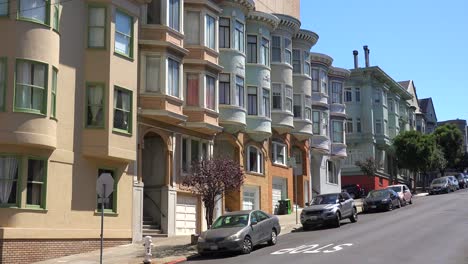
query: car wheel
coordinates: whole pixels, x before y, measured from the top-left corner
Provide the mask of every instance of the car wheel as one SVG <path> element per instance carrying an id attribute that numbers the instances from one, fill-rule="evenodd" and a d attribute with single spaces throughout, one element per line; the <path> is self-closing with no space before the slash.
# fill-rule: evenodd
<path id="1" fill-rule="evenodd" d="M 401 202 L 398 198 L 398 206 L 396 207 L 401 208 L 402 207 Z"/>
<path id="2" fill-rule="evenodd" d="M 268 240 L 268 244 L 271 245 L 269 246 L 276 245 L 277 241 L 277 235 L 276 230 L 273 229 L 271 232 L 271 237 L 269 241 Z"/>
<path id="3" fill-rule="evenodd" d="M 353 223 L 357 222 L 358 218 L 358 216 L 356 208 L 353 208 L 353 212 L 350 218 L 349 218 L 352 223 Z"/>
<path id="4" fill-rule="evenodd" d="M 387 211 L 389 211 L 393 210 L 393 204 L 391 201 L 388 206 Z"/>
<path id="5" fill-rule="evenodd" d="M 253 246 L 252 242 L 250 238 L 251 237 L 245 237 L 243 243 L 242 250 L 242 254 L 250 254 L 252 250 Z"/>
<path id="6" fill-rule="evenodd" d="M 206 252 L 199 252 L 198 254 L 203 257 L 209 257 L 211 254 L 212 253 Z"/>
<path id="7" fill-rule="evenodd" d="M 341 214 L 337 213 L 334 220 L 333 221 L 333 227 L 338 228 L 340 227 L 340 215 Z"/>
<path id="8" fill-rule="evenodd" d="M 411 197 L 409 203 L 410 205 L 413 204 L 412 199 Z"/>

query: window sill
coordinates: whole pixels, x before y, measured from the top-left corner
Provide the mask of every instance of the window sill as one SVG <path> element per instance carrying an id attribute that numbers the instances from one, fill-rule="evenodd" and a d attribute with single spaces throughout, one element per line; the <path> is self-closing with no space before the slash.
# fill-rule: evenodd
<path id="1" fill-rule="evenodd" d="M 106 128 L 103 126 L 93 126 L 85 125 L 85 129 L 96 130 L 103 130 Z"/>
<path id="2" fill-rule="evenodd" d="M 127 136 L 132 136 L 132 133 L 131 132 L 119 129 L 113 128 L 112 131 L 114 133 Z"/>
<path id="3" fill-rule="evenodd" d="M 23 208 L 20 208 L 18 209 L 25 210 L 38 211 L 47 212 L 48 210 L 39 206 L 40 205 L 35 206 L 37 205 L 27 205 Z"/>
<path id="4" fill-rule="evenodd" d="M 3 205 L 4 206 L 0 206 L 0 210 L 3 209 L 11 209 L 15 210 L 28 211 L 42 213 L 47 213 L 48 211 L 48 209 L 41 208 L 39 207 L 29 206 L 23 207 L 19 207 L 16 205 L 7 206 Z"/>
<path id="5" fill-rule="evenodd" d="M 35 110 L 28 109 L 18 108 L 17 108 L 15 106 L 14 111 L 15 112 L 20 113 L 24 113 L 37 115 L 45 117 L 47 116 L 43 113 Z"/>
<path id="6" fill-rule="evenodd" d="M 107 50 L 107 47 L 105 46 L 101 47 L 97 47 L 87 46 L 87 49 L 90 50 L 99 51 L 103 51 Z"/>
<path id="7" fill-rule="evenodd" d="M 327 181 L 328 186 L 329 185 L 338 186 L 338 183 L 332 183 Z"/>
<path id="8" fill-rule="evenodd" d="M 262 173 L 254 172 L 250 171 L 246 171 L 246 175 L 247 174 L 254 176 L 259 176 L 264 177 L 266 176 Z"/>
<path id="9" fill-rule="evenodd" d="M 44 26 L 48 28 L 50 28 L 50 26 L 46 23 L 39 20 L 37 20 L 29 18 L 23 17 L 17 17 L 18 22 L 19 21 L 21 21 L 37 24 Z"/>
<path id="10" fill-rule="evenodd" d="M 111 211 L 107 211 L 105 208 L 104 213 L 105 216 L 110 216 L 117 217 L 119 214 L 117 212 Z M 101 210 L 95 210 L 94 212 L 94 216 L 101 216 Z"/>
<path id="11" fill-rule="evenodd" d="M 287 165 L 279 163 L 272 162 L 272 165 L 278 167 L 289 169 L 289 167 Z"/>
<path id="12" fill-rule="evenodd" d="M 134 60 L 134 58 L 133 57 L 126 54 L 121 53 L 116 51 L 114 51 L 114 55 L 116 55 L 116 56 L 129 61 L 133 62 Z"/>

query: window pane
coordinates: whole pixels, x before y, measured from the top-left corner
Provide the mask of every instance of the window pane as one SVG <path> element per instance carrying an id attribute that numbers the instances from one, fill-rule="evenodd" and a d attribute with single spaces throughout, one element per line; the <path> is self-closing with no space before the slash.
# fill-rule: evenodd
<path id="1" fill-rule="evenodd" d="M 258 156 L 257 158 L 258 153 L 257 149 L 254 147 L 250 146 L 249 149 L 249 163 L 248 170 L 254 172 L 258 172 Z"/>
<path id="2" fill-rule="evenodd" d="M 275 62 L 281 62 L 281 38 L 278 36 L 272 36 L 272 61 Z"/>
<path id="3" fill-rule="evenodd" d="M 161 0 L 152 0 L 151 3 L 147 4 L 147 24 L 161 24 Z"/>
<path id="4" fill-rule="evenodd" d="M 257 115 L 257 87 L 248 87 L 248 115 Z"/>
<path id="5" fill-rule="evenodd" d="M 200 142 L 196 140 L 191 140 L 191 162 L 199 160 L 199 155 L 200 151 L 199 148 Z"/>
<path id="6" fill-rule="evenodd" d="M 127 132 L 131 132 L 131 92 L 126 90 L 116 88 L 114 91 L 114 118 L 113 127 L 117 129 L 125 130 Z"/>
<path id="7" fill-rule="evenodd" d="M 188 160 L 188 142 L 187 144 L 188 139 L 187 138 L 183 138 L 182 141 L 182 170 L 185 172 L 187 172 L 189 167 Z"/>
<path id="8" fill-rule="evenodd" d="M 56 103 L 57 85 L 57 70 L 55 69 L 53 69 L 52 76 L 52 84 L 51 103 L 51 117 L 56 117 Z"/>
<path id="9" fill-rule="evenodd" d="M 292 59 L 291 48 L 291 40 L 286 38 L 284 39 L 285 57 L 285 63 L 292 64 L 291 59 Z"/>
<path id="10" fill-rule="evenodd" d="M 186 82 L 187 88 L 186 92 L 187 100 L 187 105 L 192 106 L 199 106 L 199 75 L 197 74 L 187 74 L 187 78 Z"/>
<path id="11" fill-rule="evenodd" d="M 301 111 L 302 113 L 302 106 L 301 99 L 301 95 L 296 95 L 298 94 L 294 95 L 294 110 L 293 108 L 294 117 L 299 118 L 303 117 L 302 116 Z"/>
<path id="12" fill-rule="evenodd" d="M 18 169 L 18 162 L 17 158 L 13 157 L 4 156 L 0 156 L 0 205 L 5 204 L 17 204 L 17 191 Z"/>
<path id="13" fill-rule="evenodd" d="M 273 84 L 273 103 L 272 107 L 273 109 L 277 109 L 281 110 L 282 108 L 282 97 L 281 88 L 281 84 Z"/>
<path id="14" fill-rule="evenodd" d="M 90 7 L 89 10 L 89 17 L 88 26 L 93 27 L 104 27 L 105 25 L 105 8 L 103 7 Z"/>
<path id="15" fill-rule="evenodd" d="M 228 74 L 219 74 L 219 103 L 222 104 L 230 104 L 230 75 Z"/>
<path id="16" fill-rule="evenodd" d="M 236 76 L 236 105 L 242 107 L 244 107 L 244 80 L 242 77 Z"/>
<path id="17" fill-rule="evenodd" d="M 115 25 L 116 30 L 115 35 L 115 51 L 130 56 L 131 54 L 132 29 L 132 18 L 124 13 L 118 11 L 116 12 Z"/>
<path id="18" fill-rule="evenodd" d="M 95 84 L 91 84 L 87 86 L 87 117 L 86 126 L 104 127 L 104 86 Z"/>
<path id="19" fill-rule="evenodd" d="M 16 78 L 15 105 L 16 107 L 38 111 L 45 114 L 45 107 L 43 107 L 44 99 L 46 88 L 47 66 L 44 64 L 26 61 L 17 61 Z"/>
<path id="20" fill-rule="evenodd" d="M 262 38 L 261 48 L 260 53 L 260 63 L 264 65 L 269 66 L 270 63 L 269 62 L 270 53 L 269 48 L 269 40 L 265 38 Z"/>
<path id="21" fill-rule="evenodd" d="M 206 76 L 206 107 L 210 109 L 215 110 L 215 78 L 208 76 Z"/>
<path id="22" fill-rule="evenodd" d="M 228 18 L 219 18 L 219 47 L 222 48 L 229 48 L 230 46 L 230 19 Z"/>
<path id="23" fill-rule="evenodd" d="M 342 84 L 337 82 L 332 82 L 332 103 L 342 104 Z"/>
<path id="24" fill-rule="evenodd" d="M 168 93 L 173 96 L 178 97 L 179 97 L 179 64 L 178 62 L 174 60 L 169 58 L 168 61 Z"/>
<path id="25" fill-rule="evenodd" d="M 89 28 L 89 35 L 88 46 L 91 47 L 104 47 L 105 45 L 105 28 L 99 28 L 95 27 L 97 28 Z"/>
<path id="26" fill-rule="evenodd" d="M 185 16 L 186 21 L 190 21 L 190 23 L 184 23 L 185 30 L 184 31 L 185 37 L 184 39 L 187 44 L 200 44 L 200 13 L 198 12 L 192 12 L 190 11 L 186 13 L 186 18 Z"/>
<path id="27" fill-rule="evenodd" d="M 48 4 L 45 0 L 20 0 L 20 8 L 19 15 L 21 18 L 25 18 L 35 20 L 44 23 L 46 23 L 46 14 L 47 8 L 46 8 Z"/>
<path id="28" fill-rule="evenodd" d="M 170 0 L 169 3 L 169 27 L 170 27 L 178 31 L 180 30 L 180 24 L 179 26 L 180 16 L 179 18 L 180 10 L 180 1 L 178 0 Z"/>
<path id="29" fill-rule="evenodd" d="M 269 90 L 264 88 L 263 91 L 263 112 L 264 116 L 269 117 L 270 117 L 270 92 Z"/>
<path id="30" fill-rule="evenodd" d="M 327 73 L 323 70 L 321 70 L 320 73 L 321 92 L 325 94 L 328 94 L 328 90 L 327 86 L 328 82 Z"/>
<path id="31" fill-rule="evenodd" d="M 235 32 L 234 39 L 235 49 L 240 50 L 238 51 L 244 52 L 244 24 L 236 20 L 235 25 Z"/>
<path id="32" fill-rule="evenodd" d="M 160 92 L 159 88 L 160 84 L 159 82 L 160 68 L 160 61 L 161 63 L 160 57 L 148 56 L 146 56 L 146 81 L 145 86 L 146 84 L 145 91 L 148 92 Z"/>
<path id="33" fill-rule="evenodd" d="M 320 121 L 321 123 L 320 116 L 320 112 L 318 111 L 313 111 L 312 114 L 313 130 L 313 134 L 318 135 L 320 135 Z"/>
<path id="34" fill-rule="evenodd" d="M 35 160 L 29 159 L 28 162 L 27 188 L 27 204 L 32 205 L 42 205 L 42 188 L 45 181 L 45 161 L 39 160 Z"/>
<path id="35" fill-rule="evenodd" d="M 212 17 L 207 15 L 206 17 L 206 21 L 205 44 L 208 48 L 215 49 L 215 19 Z"/>
<path id="36" fill-rule="evenodd" d="M 319 71 L 316 69 L 312 69 L 311 73 L 312 83 L 312 91 L 315 92 L 320 92 L 319 85 Z"/>
<path id="37" fill-rule="evenodd" d="M 255 35 L 248 35 L 247 39 L 247 43 L 248 47 L 247 48 L 247 62 L 250 63 L 257 63 L 257 36 Z"/>
<path id="38" fill-rule="evenodd" d="M 293 49 L 293 72 L 296 73 L 301 73 L 301 54 L 300 50 Z"/>
<path id="39" fill-rule="evenodd" d="M 6 16 L 8 15 L 9 3 L 8 5 L 9 0 L 0 0 L 0 16 Z"/>

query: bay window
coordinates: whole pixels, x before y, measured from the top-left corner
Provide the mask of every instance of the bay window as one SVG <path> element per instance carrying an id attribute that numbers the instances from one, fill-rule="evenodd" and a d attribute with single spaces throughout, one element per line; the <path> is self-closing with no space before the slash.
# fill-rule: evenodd
<path id="1" fill-rule="evenodd" d="M 28 158 L 27 182 L 27 186 L 26 205 L 34 207 L 45 208 L 45 190 L 46 168 L 46 162 L 47 161 L 43 160 Z"/>
<path id="2" fill-rule="evenodd" d="M 176 61 L 170 58 L 168 58 L 168 94 L 172 96 L 179 97 L 179 80 L 180 66 L 179 62 Z"/>
<path id="3" fill-rule="evenodd" d="M 292 60 L 291 62 L 292 56 L 292 44 L 291 39 L 285 38 L 284 39 L 284 49 L 285 63 L 292 65 Z"/>
<path id="4" fill-rule="evenodd" d="M 262 174 L 263 172 L 263 164 L 264 160 L 262 155 L 261 150 L 254 146 L 248 146 L 247 149 L 247 171 Z"/>
<path id="5" fill-rule="evenodd" d="M 86 89 L 86 127 L 104 128 L 104 120 L 105 114 L 104 101 L 105 99 L 104 84 L 88 83 Z"/>
<path id="6" fill-rule="evenodd" d="M 244 78 L 240 77 L 241 76 L 236 76 L 236 105 L 240 107 L 244 107 Z"/>
<path id="7" fill-rule="evenodd" d="M 293 101 L 294 104 L 293 109 L 293 113 L 295 118 L 301 118 L 302 116 L 302 98 L 301 94 L 294 94 Z"/>
<path id="8" fill-rule="evenodd" d="M 117 9 L 115 16 L 115 40 L 114 44 L 115 46 L 114 51 L 119 54 L 129 57 L 133 57 L 133 18 L 130 16 L 118 10 Z"/>
<path id="9" fill-rule="evenodd" d="M 320 70 L 320 76 L 321 92 L 324 94 L 328 94 L 328 89 L 327 84 L 328 86 L 328 81 L 327 72 L 324 70 Z"/>
<path id="10" fill-rule="evenodd" d="M 47 87 L 48 65 L 42 63 L 23 60 L 17 60 L 16 71 L 15 111 L 24 111 L 45 114 L 47 101 Z"/>
<path id="11" fill-rule="evenodd" d="M 19 171 L 18 167 L 20 166 L 21 162 L 17 157 L 13 156 L 0 156 L 0 207 L 13 206 L 18 206 L 18 202 L 20 195 L 18 195 L 18 183 Z"/>
<path id="12" fill-rule="evenodd" d="M 161 24 L 161 14 L 162 10 L 161 5 L 161 0 L 153 0 L 148 4 L 147 5 L 147 24 Z"/>
<path id="13" fill-rule="evenodd" d="M 313 133 L 315 135 L 320 135 L 320 127 L 321 121 L 320 116 L 320 111 L 312 111 L 312 115 Z"/>
<path id="14" fill-rule="evenodd" d="M 198 12 L 191 11 L 187 11 L 185 19 L 186 21 L 190 21 L 190 23 L 184 23 L 184 36 L 185 34 L 184 41 L 188 44 L 195 45 L 199 45 L 200 43 L 200 13 Z M 207 16 L 206 26 L 207 32 L 209 27 L 208 22 L 208 17 L 210 16 Z M 208 45 L 209 41 L 206 41 L 206 45 L 209 47 Z"/>
<path id="15" fill-rule="evenodd" d="M 147 92 L 160 92 L 160 68 L 161 58 L 156 56 L 146 56 L 144 57 L 145 65 L 145 80 L 144 91 Z"/>
<path id="16" fill-rule="evenodd" d="M 328 135 L 329 116 L 327 112 L 322 112 L 322 126 L 321 135 L 326 136 Z"/>
<path id="17" fill-rule="evenodd" d="M 286 86 L 285 89 L 285 111 L 293 112 L 293 91 L 292 87 L 288 86 Z"/>
<path id="18" fill-rule="evenodd" d="M 257 115 L 258 111 L 257 102 L 258 102 L 257 93 L 257 87 L 248 86 L 248 105 L 247 112 L 248 110 L 248 115 Z"/>
<path id="19" fill-rule="evenodd" d="M 199 106 L 200 102 L 199 101 L 199 74 L 197 73 L 187 73 L 186 78 L 186 98 L 187 96 L 186 104 L 189 106 Z"/>
<path id="20" fill-rule="evenodd" d="M 255 35 L 247 35 L 247 63 L 257 63 L 257 36 Z"/>
<path id="21" fill-rule="evenodd" d="M 206 94 L 206 107 L 212 110 L 215 110 L 215 78 L 212 77 L 207 75 L 206 78 L 206 90 L 205 88 Z"/>
<path id="22" fill-rule="evenodd" d="M 205 45 L 210 48 L 212 49 L 216 49 L 215 32 L 215 18 L 212 17 L 208 15 L 206 15 L 206 19 L 205 38 Z M 192 23 L 191 21 L 188 23 Z"/>
<path id="23" fill-rule="evenodd" d="M 310 60 L 309 62 L 310 53 L 308 51 L 304 51 L 303 55 L 304 63 L 304 74 L 308 76 L 310 76 L 311 72 L 310 74 Z"/>
<path id="24" fill-rule="evenodd" d="M 342 90 L 342 83 L 338 82 L 332 82 L 332 103 L 341 104 L 343 103 L 342 96 L 343 91 Z"/>
<path id="25" fill-rule="evenodd" d="M 277 164 L 286 165 L 286 158 L 287 156 L 286 145 L 282 143 L 275 141 L 272 142 L 273 156 L 273 163 Z"/>
<path id="26" fill-rule="evenodd" d="M 293 63 L 292 61 L 293 69 L 293 73 L 297 73 L 300 74 L 301 72 L 301 51 L 296 49 L 293 49 Z"/>
<path id="27" fill-rule="evenodd" d="M 344 143 L 344 137 L 343 122 L 341 121 L 333 121 L 332 124 L 332 132 L 333 130 L 332 141 L 334 143 Z"/>
<path id="28" fill-rule="evenodd" d="M 104 48 L 106 44 L 105 42 L 106 38 L 105 36 L 106 30 L 105 31 L 106 25 L 106 7 L 98 7 L 90 6 L 88 9 L 88 48 Z"/>
<path id="29" fill-rule="evenodd" d="M 189 172 L 191 164 L 196 161 L 198 161 L 209 157 L 207 142 L 202 141 L 198 139 L 186 137 L 183 137 L 181 146 L 182 164 L 182 171 L 185 173 Z"/>
<path id="30" fill-rule="evenodd" d="M 227 105 L 231 104 L 230 99 L 230 74 L 220 73 L 219 76 L 219 103 L 222 104 L 227 104 Z"/>
<path id="31" fill-rule="evenodd" d="M 47 14 L 48 10 L 49 2 L 48 0 L 18 0 L 19 2 L 18 11 L 18 15 L 20 19 L 30 20 L 36 22 L 49 25 L 49 15 Z"/>
<path id="32" fill-rule="evenodd" d="M 281 84 L 272 84 L 273 90 L 273 103 L 272 108 L 276 110 L 281 110 L 282 108 L 282 89 Z"/>
<path id="33" fill-rule="evenodd" d="M 243 53 L 244 51 L 244 24 L 236 20 L 235 23 L 234 42 L 234 48 L 239 51 Z"/>
<path id="34" fill-rule="evenodd" d="M 279 36 L 272 36 L 272 61 L 275 62 L 281 62 L 281 37 Z"/>
<path id="35" fill-rule="evenodd" d="M 169 27 L 177 31 L 180 31 L 180 8 L 181 10 L 180 0 L 169 0 L 169 13 L 168 17 L 169 21 Z"/>
<path id="36" fill-rule="evenodd" d="M 122 131 L 128 133 L 132 133 L 132 91 L 128 90 L 118 87 L 114 87 L 114 101 L 113 105 L 114 111 L 113 124 L 113 128 L 118 131 Z"/>
<path id="37" fill-rule="evenodd" d="M 230 48 L 230 19 L 228 18 L 220 17 L 219 20 L 219 48 Z"/>
<path id="38" fill-rule="evenodd" d="M 317 69 L 313 69 L 311 70 L 312 86 L 312 91 L 315 92 L 320 92 L 319 83 L 319 71 Z"/>
<path id="39" fill-rule="evenodd" d="M 263 113 L 265 117 L 270 117 L 270 91 L 267 89 L 263 88 Z"/>
<path id="40" fill-rule="evenodd" d="M 270 64 L 270 55 L 269 40 L 263 37 L 262 37 L 261 41 L 260 52 L 260 63 L 264 65 L 269 66 Z"/>

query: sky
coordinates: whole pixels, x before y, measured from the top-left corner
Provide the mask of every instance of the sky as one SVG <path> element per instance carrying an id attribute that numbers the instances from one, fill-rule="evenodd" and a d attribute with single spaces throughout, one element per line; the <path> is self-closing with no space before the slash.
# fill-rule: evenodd
<path id="1" fill-rule="evenodd" d="M 311 51 L 327 54 L 334 59 L 333 66 L 350 69 L 354 67 L 352 51 L 359 50 L 359 67 L 364 65 L 363 45 L 368 45 L 370 50 L 370 65 L 380 67 L 396 81 L 413 80 L 417 90 L 418 99 L 432 97 L 438 121 L 460 118 L 468 120 L 468 0 L 447 0 L 443 1 L 427 0 L 341 0 L 329 1 L 301 0 L 301 28 L 313 31 L 319 35 L 319 40 Z"/>

